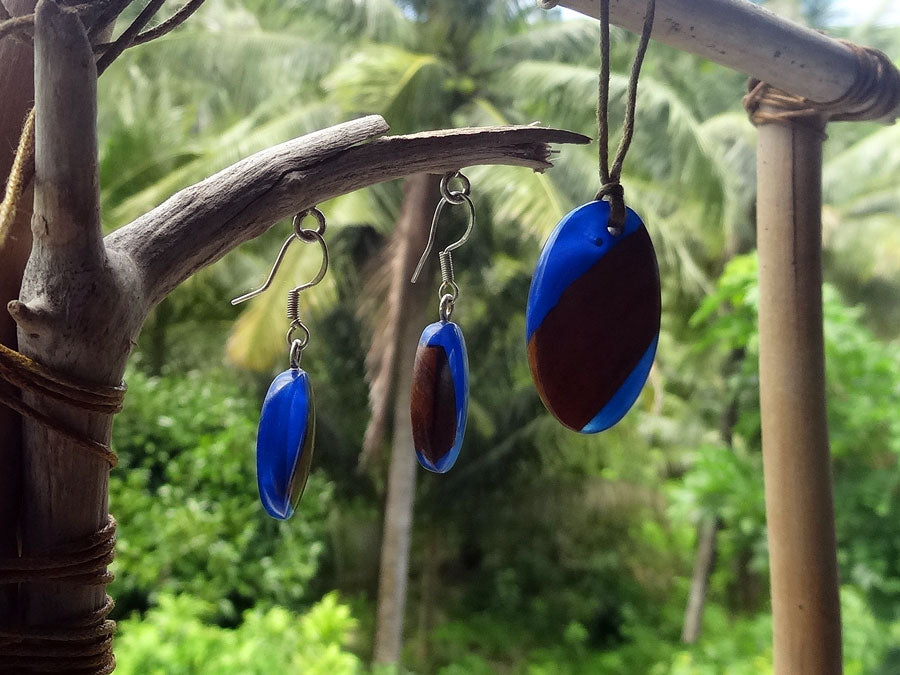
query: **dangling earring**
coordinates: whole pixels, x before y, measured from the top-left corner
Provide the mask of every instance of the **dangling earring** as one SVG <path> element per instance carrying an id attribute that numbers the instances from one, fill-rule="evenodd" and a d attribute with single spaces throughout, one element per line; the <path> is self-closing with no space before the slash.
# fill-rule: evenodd
<path id="1" fill-rule="evenodd" d="M 323 237 L 326 227 L 324 215 L 316 207 L 294 216 L 293 233 L 285 240 L 267 279 L 261 287 L 231 301 L 234 306 L 256 296 L 268 289 L 291 243 L 295 240 L 307 243 L 319 243 L 323 257 L 320 270 L 311 281 L 293 288 L 288 294 L 287 313 L 290 325 L 285 338 L 289 347 L 290 368 L 277 376 L 270 385 L 262 407 L 258 431 L 257 448 L 257 475 L 260 498 L 263 506 L 269 515 L 282 521 L 291 517 L 301 498 L 310 472 L 315 432 L 315 407 L 313 393 L 308 374 L 299 366 L 302 353 L 309 341 L 310 333 L 299 317 L 299 296 L 301 292 L 318 284 L 325 276 L 329 261 L 327 246 Z M 308 214 L 318 221 L 317 229 L 303 229 L 299 226 Z"/>
<path id="2" fill-rule="evenodd" d="M 446 473 L 457 460 L 463 440 L 467 418 L 468 394 L 468 361 L 463 335 L 458 325 L 450 320 L 460 290 L 454 280 L 451 252 L 467 241 L 475 223 L 475 210 L 470 195 L 470 182 L 461 172 L 444 174 L 440 185 L 441 199 L 436 208 L 425 250 L 410 282 L 416 282 L 432 248 L 437 224 L 444 206 L 466 204 L 469 212 L 468 225 L 462 237 L 439 253 L 442 281 L 439 290 L 439 322 L 432 323 L 424 329 L 416 352 L 411 391 L 411 415 L 414 446 L 419 463 L 426 469 L 438 473 Z M 457 178 L 462 184 L 461 190 L 449 190 L 449 181 Z"/>
<path id="3" fill-rule="evenodd" d="M 648 376 L 656 351 L 660 324 L 661 302 L 658 266 L 651 239 L 639 216 L 625 206 L 623 189 L 619 181 L 624 160 L 633 132 L 638 72 L 652 29 L 654 2 L 649 0 L 644 26 L 629 85 L 623 136 L 611 169 L 608 164 L 609 0 L 601 0 L 601 39 L 604 63 L 600 78 L 598 114 L 601 187 L 594 200 L 575 209 L 560 221 L 545 245 L 538 262 L 529 293 L 526 314 L 526 336 L 529 363 L 537 389 L 546 407 L 564 426 L 583 433 L 595 433 L 615 425 L 634 404 Z"/>

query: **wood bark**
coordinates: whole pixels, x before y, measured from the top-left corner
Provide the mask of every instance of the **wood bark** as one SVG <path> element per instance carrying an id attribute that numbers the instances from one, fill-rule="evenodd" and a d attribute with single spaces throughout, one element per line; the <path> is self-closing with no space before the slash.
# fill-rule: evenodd
<path id="1" fill-rule="evenodd" d="M 388 130 L 380 116 L 365 118 L 296 139 L 251 157 L 178 194 L 153 211 L 103 240 L 99 218 L 96 118 L 96 70 L 92 50 L 79 17 L 49 0 L 40 0 L 35 13 L 36 162 L 32 248 L 18 298 L 7 305 L 18 328 L 19 351 L 71 378 L 103 385 L 118 385 L 137 334 L 150 309 L 179 283 L 241 243 L 259 235 L 279 219 L 345 192 L 417 171 L 441 172 L 473 163 L 507 163 L 542 169 L 549 166 L 547 141 L 588 142 L 582 135 L 531 127 L 449 131 L 361 143 Z M 94 533 L 107 518 L 108 467 L 65 438 L 30 420 L 23 421 L 22 554 L 30 555 Z M 24 625 L 63 623 L 102 606 L 104 587 L 83 588 L 50 583 L 23 584 L 20 595 Z M 109 442 L 112 418 L 24 394 L 28 403 L 78 434 L 101 443 Z"/>
<path id="2" fill-rule="evenodd" d="M 841 669 L 841 632 L 832 489 L 826 412 L 821 283 L 821 169 L 823 133 L 807 122 L 759 125 L 758 148 L 758 212 L 760 387 L 765 494 L 770 561 L 775 673 L 789 675 L 840 673 Z"/>
<path id="3" fill-rule="evenodd" d="M 36 8 L 35 45 L 36 164 L 32 254 L 26 267 L 19 301 L 10 302 L 10 312 L 19 325 L 19 350 L 49 367 L 90 383 L 118 384 L 131 346 L 132 333 L 121 334 L 128 313 L 127 298 L 136 293 L 121 257 L 107 255 L 102 242 L 99 217 L 96 121 L 96 73 L 93 54 L 79 17 L 50 1 L 41 1 Z M 42 426 L 28 422 L 24 426 L 22 518 L 22 553 L 33 554 L 95 532 L 106 520 L 108 466 Z M 102 607 L 104 588 L 53 584 L 27 584 L 22 588 L 23 620 L 29 625 L 54 623 Z M 75 432 L 105 443 L 109 439 L 111 417 L 92 414 L 58 403 L 50 404 L 26 393 L 26 400 L 40 411 L 53 416 Z"/>
<path id="4" fill-rule="evenodd" d="M 420 332 L 425 327 L 427 302 L 436 295 L 425 281 L 431 276 L 426 274 L 415 287 L 409 281 L 426 244 L 431 218 L 439 197 L 439 176 L 420 174 L 406 179 L 403 206 L 394 237 L 396 264 L 392 265 L 392 291 L 401 284 L 406 288 L 405 294 L 391 294 L 403 306 L 394 308 L 392 319 L 400 324 L 393 333 L 398 340 L 393 393 L 393 428 L 383 531 L 373 660 L 377 663 L 390 664 L 399 663 L 402 653 L 410 552 L 412 533 L 417 463 L 415 459 L 410 412 L 410 402 L 413 368 Z"/>
<path id="5" fill-rule="evenodd" d="M 837 101 L 850 90 L 857 77 L 857 58 L 848 46 L 819 32 L 794 23 L 746 0 L 657 0 L 652 38 L 676 48 L 696 54 L 765 82 L 779 89 L 819 102 Z M 610 20 L 614 24 L 636 33 L 640 33 L 647 4 L 646 0 L 610 0 Z M 600 6 L 598 0 L 561 0 L 558 4 L 599 19 Z M 892 120 L 900 114 L 899 105 L 887 118 Z"/>
<path id="6" fill-rule="evenodd" d="M 30 45 L 14 39 L 0 40 L 0 104 L 0 176 L 8 176 L 22 129 L 23 122 L 34 101 L 33 51 Z M 0 406 L 0 490 L 0 557 L 14 557 L 18 551 L 18 531 L 21 467 L 21 421 L 18 415 L 5 407 Z M 0 307 L 18 296 L 24 269 L 31 247 L 30 217 L 33 194 L 30 186 L 21 197 L 16 219 L 6 237 L 0 237 Z M 17 613 L 17 585 L 0 585 L 0 625 L 8 625 L 14 621 Z M 16 325 L 7 313 L 0 312 L 0 343 L 13 348 L 17 348 Z M 34 12 L 34 0 L 5 0 L 4 5 L 14 17 Z M 0 387 L 15 394 L 15 389 L 0 381 Z"/>

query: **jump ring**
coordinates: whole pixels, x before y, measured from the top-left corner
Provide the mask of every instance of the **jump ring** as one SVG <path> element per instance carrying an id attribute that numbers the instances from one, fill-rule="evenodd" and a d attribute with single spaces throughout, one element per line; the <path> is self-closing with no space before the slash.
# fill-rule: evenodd
<path id="1" fill-rule="evenodd" d="M 295 236 L 304 241 L 309 242 L 314 240 L 312 233 L 315 233 L 321 236 L 325 233 L 326 227 L 326 220 L 324 215 L 317 207 L 313 207 L 295 215 L 293 219 L 292 224 Z M 301 225 L 307 216 L 313 216 L 318 224 L 315 229 L 301 228 Z"/>
<path id="2" fill-rule="evenodd" d="M 450 294 L 446 294 L 441 297 L 439 308 L 439 313 L 441 321 L 449 321 L 452 315 L 454 308 L 454 297 Z"/>
<path id="3" fill-rule="evenodd" d="M 471 184 L 468 178 L 459 171 L 446 173 L 442 178 L 440 184 L 440 192 L 442 197 L 448 202 L 455 205 L 463 203 L 465 197 L 470 195 L 471 191 Z M 451 190 L 449 184 L 452 179 L 458 179 L 461 183 L 461 190 Z"/>
<path id="4" fill-rule="evenodd" d="M 441 302 L 443 302 L 444 297 L 450 297 L 451 301 L 455 302 L 459 295 L 459 288 L 455 281 L 447 280 L 442 282 L 439 288 L 439 297 L 441 297 Z"/>
<path id="5" fill-rule="evenodd" d="M 310 339 L 310 331 L 299 319 L 292 322 L 286 334 L 286 342 L 290 345 L 292 350 L 294 349 L 294 344 L 298 343 L 301 350 L 305 348 L 308 344 Z M 301 338 L 294 338 L 294 332 L 297 330 L 302 331 L 303 335 Z"/>
<path id="6" fill-rule="evenodd" d="M 302 355 L 303 350 L 305 345 L 298 339 L 296 339 L 291 342 L 289 356 L 291 369 L 298 369 Z"/>

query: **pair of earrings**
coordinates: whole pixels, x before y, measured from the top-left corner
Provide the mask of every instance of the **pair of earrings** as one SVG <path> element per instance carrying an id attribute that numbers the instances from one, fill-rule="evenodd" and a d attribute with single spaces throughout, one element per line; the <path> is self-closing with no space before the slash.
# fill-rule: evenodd
<path id="1" fill-rule="evenodd" d="M 569 212 L 554 229 L 542 251 L 530 287 L 526 311 L 526 340 L 529 364 L 538 393 L 547 409 L 566 427 L 584 433 L 596 433 L 615 425 L 634 404 L 649 374 L 657 348 L 661 310 L 659 271 L 653 246 L 643 222 L 633 210 L 624 207 L 624 223 L 612 226 L 610 202 L 596 199 Z M 435 211 L 428 243 L 411 282 L 415 282 L 432 247 L 437 222 L 445 204 L 467 204 L 470 222 L 462 238 L 441 251 L 440 321 L 425 327 L 415 358 L 411 403 L 412 427 L 417 458 L 424 468 L 441 473 L 448 471 L 457 460 L 465 431 L 468 394 L 468 366 L 464 341 L 459 326 L 449 320 L 459 291 L 453 277 L 451 252 L 468 239 L 476 218 L 468 180 L 458 172 L 445 175 L 441 183 L 441 199 Z M 456 177 L 462 181 L 462 190 L 449 191 L 448 182 Z"/>

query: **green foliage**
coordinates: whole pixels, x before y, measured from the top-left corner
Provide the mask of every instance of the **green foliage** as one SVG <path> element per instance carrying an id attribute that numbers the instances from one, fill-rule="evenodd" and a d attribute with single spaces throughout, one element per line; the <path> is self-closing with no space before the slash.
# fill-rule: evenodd
<path id="1" fill-rule="evenodd" d="M 212 605 L 190 595 L 160 595 L 158 604 L 143 617 L 133 617 L 119 623 L 119 636 L 116 642 L 118 673 L 140 675 L 268 675 L 272 673 L 308 673 L 312 675 L 352 675 L 363 672 L 361 662 L 347 647 L 352 643 L 357 625 L 346 605 L 339 604 L 335 593 L 327 595 L 302 615 L 277 607 L 267 609 L 255 608 L 244 612 L 240 626 L 232 629 L 209 624 L 216 611 Z"/>
<path id="2" fill-rule="evenodd" d="M 457 309 L 472 359 L 470 416 L 465 450 L 451 475 L 419 474 L 404 666 L 372 672 L 568 674 L 599 673 L 699 674 L 771 672 L 771 641 L 758 391 L 757 265 L 753 249 L 754 131 L 737 103 L 743 77 L 655 43 L 648 54 L 640 89 L 637 132 L 622 181 L 655 238 L 663 278 L 664 312 L 658 357 L 649 383 L 633 412 L 610 432 L 586 438 L 562 429 L 542 410 L 523 354 L 524 300 L 540 242 L 560 216 L 596 190 L 596 147 L 564 149 L 552 171 L 539 175 L 514 166 L 471 169 L 480 223 L 456 262 L 465 300 Z M 117 647 L 121 673 L 360 673 L 369 650 L 382 504 L 379 481 L 359 476 L 355 462 L 368 413 L 362 361 L 370 335 L 358 316 L 361 278 L 400 209 L 400 189 L 390 183 L 327 203 L 332 261 L 329 282 L 303 301 L 315 337 L 303 365 L 314 375 L 319 413 L 316 466 L 297 516 L 283 525 L 265 517 L 257 501 L 253 455 L 255 428 L 266 381 L 221 368 L 226 334 L 231 361 L 264 373 L 283 357 L 283 293 L 274 290 L 236 314 L 226 299 L 263 279 L 287 227 L 246 245 L 188 283 L 157 308 L 141 339 L 124 412 L 116 419 L 114 443 L 123 460 L 111 480 L 111 507 L 121 525 L 114 594 L 124 617 Z M 117 227 L 190 183 L 255 150 L 360 113 L 382 112 L 396 133 L 437 126 L 542 122 L 594 134 L 597 23 L 537 11 L 530 2 L 433 0 L 211 0 L 196 18 L 155 46 L 129 50 L 101 81 L 103 219 Z M 898 250 L 897 127 L 834 126 L 825 165 L 825 335 L 847 674 L 900 672 L 900 505 L 900 387 L 897 309 Z M 690 648 L 679 643 L 699 520 L 711 516 L 721 524 L 701 640 Z M 613 30 L 612 115 L 619 120 L 634 38 Z M 303 246 L 293 251 L 277 284 L 311 276 L 319 259 Z M 793 1 L 781 4 L 819 22 L 829 3 Z M 310 610 L 307 603 L 334 586 L 353 597 L 353 614 L 330 593 Z M 890 51 L 897 39 L 879 31 L 870 41 Z"/>
<path id="3" fill-rule="evenodd" d="M 120 522 L 113 594 L 118 597 L 120 610 L 143 607 L 160 593 L 189 594 L 215 608 L 218 619 L 235 620 L 241 610 L 258 603 L 279 603 L 294 608 L 304 597 L 323 548 L 325 518 L 331 503 L 331 486 L 315 472 L 308 484 L 301 513 L 287 525 L 268 518 L 259 505 L 255 477 L 254 447 L 258 397 L 223 372 L 191 372 L 154 378 L 132 370 L 127 405 L 115 422 L 114 444 L 121 461 L 110 481 L 111 508 Z"/>

